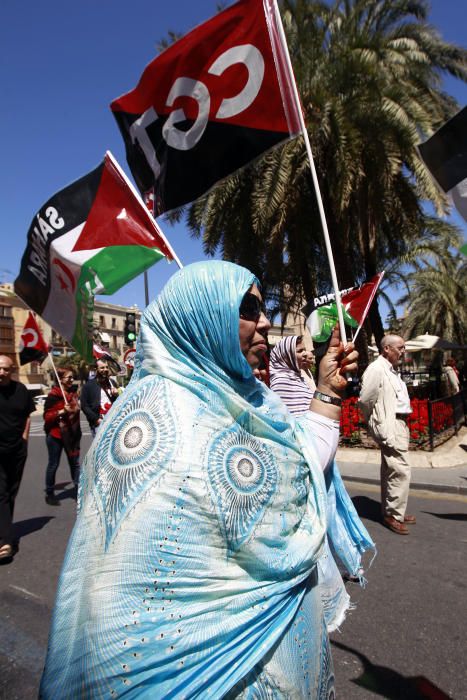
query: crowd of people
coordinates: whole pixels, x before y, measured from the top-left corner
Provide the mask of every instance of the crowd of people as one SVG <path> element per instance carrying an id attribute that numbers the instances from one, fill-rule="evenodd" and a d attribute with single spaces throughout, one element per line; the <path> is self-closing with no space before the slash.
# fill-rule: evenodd
<path id="1" fill-rule="evenodd" d="M 95 373 L 77 396 L 72 368 L 62 367 L 43 407 L 48 459 L 45 482 L 46 503 L 56 506 L 55 477 L 63 451 L 67 457 L 72 483 L 79 488 L 77 516 L 59 583 L 40 697 L 199 697 L 232 698 L 263 697 L 333 697 L 334 681 L 328 634 L 342 623 L 350 603 L 345 580 L 363 581 L 363 553 L 375 547 L 345 490 L 335 459 L 338 442 L 340 412 L 350 376 L 357 371 L 357 354 L 351 342 L 343 348 L 337 327 L 318 363 L 299 335 L 280 339 L 267 358 L 269 321 L 264 314 L 259 282 L 248 270 L 226 262 L 202 262 L 180 270 L 143 314 L 133 376 L 121 397 L 105 358 L 96 361 Z M 369 430 L 381 448 L 381 503 L 383 524 L 396 534 L 407 534 L 416 517 L 406 514 L 410 478 L 406 416 L 411 412 L 407 388 L 396 371 L 405 348 L 400 336 L 384 336 L 380 356 L 363 374 L 360 402 Z M 11 559 L 16 552 L 12 526 L 13 508 L 27 454 L 27 438 L 34 405 L 25 387 L 11 378 L 12 360 L 0 355 L 0 559 Z M 80 463 L 80 409 L 86 415 L 94 440 L 84 460 Z"/>
<path id="2" fill-rule="evenodd" d="M 45 438 L 48 458 L 45 473 L 45 502 L 51 506 L 58 506 L 62 503 L 55 493 L 55 479 L 62 455 L 65 454 L 69 465 L 71 479 L 76 497 L 80 471 L 80 444 L 81 440 L 80 409 L 88 420 L 93 435 L 121 391 L 110 376 L 110 370 L 107 360 L 98 359 L 93 369 L 94 376 L 84 385 L 79 398 L 74 382 L 74 370 L 70 367 L 61 367 L 56 370 L 56 381 L 45 400 L 43 414 Z M 15 502 L 27 457 L 28 441 L 32 414 L 36 409 L 32 396 L 24 384 L 13 379 L 14 363 L 10 357 L 0 354 L 0 563 L 9 563 L 19 549 L 12 525 Z"/>

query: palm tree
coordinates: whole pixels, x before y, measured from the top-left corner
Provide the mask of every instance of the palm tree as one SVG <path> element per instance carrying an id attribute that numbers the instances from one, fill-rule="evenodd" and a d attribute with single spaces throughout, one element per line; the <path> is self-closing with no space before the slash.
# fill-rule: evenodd
<path id="1" fill-rule="evenodd" d="M 378 291 L 379 297 L 384 300 L 389 309 L 389 315 L 386 325 L 395 332 L 396 327 L 400 329 L 401 321 L 398 317 L 397 305 L 400 301 L 394 301 L 394 289 L 398 290 L 402 287 L 405 291 L 405 298 L 409 299 L 411 295 L 410 284 L 414 272 L 419 271 L 429 266 L 440 267 L 449 265 L 452 257 L 451 250 L 458 249 L 462 241 L 462 234 L 456 226 L 439 218 L 426 216 L 425 221 L 425 227 L 422 232 L 420 239 L 413 242 L 410 249 L 405 252 L 403 256 L 383 263 L 385 274 L 383 282 Z"/>
<path id="2" fill-rule="evenodd" d="M 402 330 L 407 337 L 427 333 L 439 336 L 446 340 L 462 345 L 467 344 L 467 263 L 466 258 L 458 254 L 448 254 L 440 261 L 436 265 L 428 264 L 421 268 L 414 271 L 409 277 L 408 282 L 410 292 L 398 300 L 398 304 L 407 304 L 407 313 L 402 324 Z"/>
<path id="3" fill-rule="evenodd" d="M 384 262 L 402 258 L 427 227 L 427 218 L 421 203 L 429 200 L 439 214 L 447 212 L 447 201 L 435 186 L 415 147 L 456 111 L 456 102 L 441 90 L 440 77 L 445 72 L 465 81 L 467 77 L 467 52 L 442 40 L 435 30 L 426 23 L 428 4 L 423 0 L 345 0 L 331 4 L 310 0 L 283 0 L 282 14 L 325 204 L 340 286 L 348 287 L 374 275 Z M 262 279 L 264 293 L 274 310 L 285 312 L 301 299 L 329 290 L 330 282 L 317 208 L 302 138 L 298 138 L 269 153 L 252 166 L 232 176 L 189 208 L 187 222 L 194 236 L 202 236 L 206 254 L 221 252 L 223 257 L 248 266 Z M 371 323 L 377 337 L 384 331 L 375 305 Z"/>

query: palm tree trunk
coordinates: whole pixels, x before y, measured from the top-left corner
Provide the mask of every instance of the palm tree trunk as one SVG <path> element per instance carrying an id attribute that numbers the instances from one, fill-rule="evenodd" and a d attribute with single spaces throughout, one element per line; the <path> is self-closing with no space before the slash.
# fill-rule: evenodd
<path id="1" fill-rule="evenodd" d="M 369 314 L 369 318 L 372 332 L 374 336 L 376 344 L 379 347 L 382 339 L 385 333 L 381 317 L 376 300 L 375 299 L 370 308 Z"/>

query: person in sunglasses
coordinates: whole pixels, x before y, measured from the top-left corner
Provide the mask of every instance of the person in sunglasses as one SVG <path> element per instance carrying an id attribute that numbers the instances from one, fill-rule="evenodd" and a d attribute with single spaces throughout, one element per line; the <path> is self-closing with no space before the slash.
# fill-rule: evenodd
<path id="1" fill-rule="evenodd" d="M 338 479 L 328 486 L 322 473 L 337 444 L 339 399 L 347 383 L 343 372 L 355 370 L 357 355 L 352 346 L 343 349 L 337 330 L 321 363 L 318 388 L 333 401 L 313 399 L 307 416 L 295 419 L 272 391 L 252 375 L 266 353 L 269 322 L 264 313 L 258 281 L 250 271 L 228 262 L 214 261 L 192 264 L 173 275 L 157 299 L 143 313 L 132 381 L 99 431 L 82 467 L 78 515 L 61 576 L 40 695 L 42 699 L 96 697 L 161 698 L 331 697 L 334 683 L 327 630 L 341 623 L 349 600 L 337 571 L 318 581 L 318 564 L 325 551 L 326 528 L 333 531 L 336 546 L 359 569 L 361 552 L 372 545 Z M 330 488 L 335 506 L 331 513 L 328 493 Z"/>
<path id="2" fill-rule="evenodd" d="M 74 487 L 78 488 L 80 466 L 79 462 L 81 434 L 80 421 L 80 408 L 78 396 L 73 387 L 74 378 L 73 369 L 69 367 L 57 368 L 57 373 L 61 386 L 57 382 L 48 395 L 44 404 L 44 430 L 46 434 L 46 443 L 48 454 L 45 483 L 45 502 L 51 506 L 60 506 L 61 502 L 55 495 L 55 477 L 59 466 L 62 453 L 64 450 L 67 457 L 71 477 Z"/>

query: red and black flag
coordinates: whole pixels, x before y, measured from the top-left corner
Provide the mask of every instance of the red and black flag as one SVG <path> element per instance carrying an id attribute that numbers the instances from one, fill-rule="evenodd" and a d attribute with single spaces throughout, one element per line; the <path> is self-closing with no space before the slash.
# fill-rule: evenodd
<path id="1" fill-rule="evenodd" d="M 43 337 L 32 312 L 30 311 L 21 335 L 19 352 L 20 362 L 20 366 L 34 361 L 41 363 L 45 358 L 49 351 L 49 347 Z"/>
<path id="2" fill-rule="evenodd" d="M 111 107 L 125 142 L 128 163 L 140 191 L 145 192 L 154 186 L 156 215 L 195 200 L 217 182 L 245 165 L 267 150 L 300 132 L 300 121 L 280 40 L 275 11 L 275 0 L 240 0 L 195 29 L 168 48 L 148 65 L 135 89 L 112 102 Z"/>
<path id="3" fill-rule="evenodd" d="M 450 195 L 455 206 L 461 215 L 467 222 L 467 107 L 465 107 L 446 123 L 425 142 L 418 147 L 421 156 L 433 176 L 444 192 Z"/>

